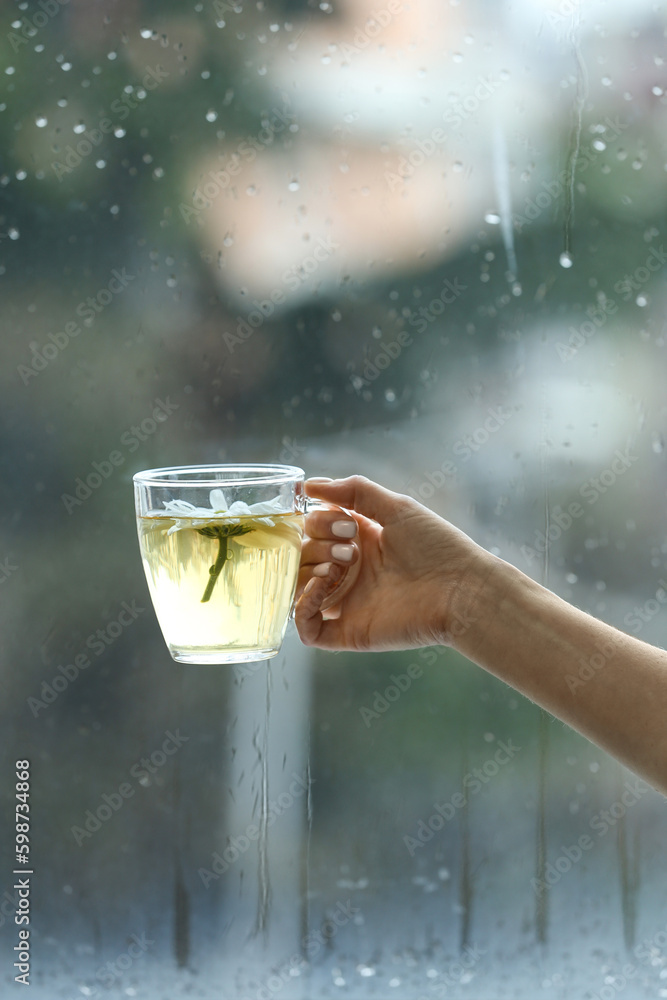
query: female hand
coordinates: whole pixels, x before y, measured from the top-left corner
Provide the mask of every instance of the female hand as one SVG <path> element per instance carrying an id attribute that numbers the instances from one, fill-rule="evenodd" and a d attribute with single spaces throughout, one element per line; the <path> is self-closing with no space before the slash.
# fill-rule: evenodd
<path id="1" fill-rule="evenodd" d="M 466 603 L 470 607 L 468 586 L 472 567 L 483 568 L 485 560 L 493 559 L 462 532 L 408 496 L 394 493 L 359 475 L 340 480 L 309 479 L 305 484 L 307 494 L 348 509 L 349 515 L 337 510 L 319 510 L 307 515 L 295 615 L 296 626 L 303 644 L 330 649 L 378 650 L 412 648 L 436 644 L 448 644 L 465 624 Z"/>

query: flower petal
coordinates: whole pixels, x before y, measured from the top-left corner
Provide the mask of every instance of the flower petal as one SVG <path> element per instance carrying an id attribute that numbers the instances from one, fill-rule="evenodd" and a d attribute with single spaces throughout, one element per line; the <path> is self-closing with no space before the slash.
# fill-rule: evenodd
<path id="1" fill-rule="evenodd" d="M 251 514 L 251 508 L 243 501 L 235 501 L 228 510 L 229 515 L 244 516 Z"/>
<path id="2" fill-rule="evenodd" d="M 178 500 L 163 501 L 164 506 L 166 511 L 170 512 L 187 514 L 192 512 L 197 509 L 190 503 L 186 501 L 177 499 Z"/>
<path id="3" fill-rule="evenodd" d="M 210 491 L 209 500 L 211 507 L 214 511 L 225 511 L 229 508 L 224 493 L 222 489 L 217 488 Z"/>
<path id="4" fill-rule="evenodd" d="M 253 514 L 265 514 L 288 513 L 285 509 L 285 501 L 281 496 L 276 496 L 270 500 L 253 504 L 249 507 L 249 512 Z"/>

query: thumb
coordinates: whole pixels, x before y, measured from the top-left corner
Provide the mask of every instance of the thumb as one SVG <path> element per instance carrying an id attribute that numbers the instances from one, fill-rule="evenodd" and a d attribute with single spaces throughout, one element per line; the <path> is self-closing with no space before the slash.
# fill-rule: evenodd
<path id="1" fill-rule="evenodd" d="M 401 515 L 404 511 L 407 498 L 384 488 L 363 476 L 356 475 L 345 479 L 329 480 L 313 478 L 306 481 L 305 486 L 307 495 L 335 503 L 350 510 L 353 510 L 384 525 Z"/>

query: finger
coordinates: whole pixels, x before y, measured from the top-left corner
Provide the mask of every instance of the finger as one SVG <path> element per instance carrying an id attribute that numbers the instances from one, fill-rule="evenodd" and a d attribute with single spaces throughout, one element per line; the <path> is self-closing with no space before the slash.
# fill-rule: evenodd
<path id="1" fill-rule="evenodd" d="M 324 538 L 328 539 L 335 538 L 349 541 L 357 535 L 357 522 L 352 516 L 341 510 L 315 510 L 306 515 L 305 524 L 305 534 L 311 538 Z"/>
<path id="2" fill-rule="evenodd" d="M 347 566 L 351 565 L 360 557 L 359 546 L 352 542 L 340 542 L 318 540 L 307 538 L 302 542 L 301 557 L 301 566 L 312 566 L 331 561 Z"/>
<path id="3" fill-rule="evenodd" d="M 384 525 L 400 516 L 405 509 L 405 504 L 411 502 L 409 498 L 392 492 L 362 476 L 355 476 L 329 482 L 316 479 L 306 481 L 305 488 L 308 495 L 352 509 Z"/>
<path id="4" fill-rule="evenodd" d="M 302 642 L 306 645 L 315 645 L 331 648 L 331 644 L 335 642 L 338 635 L 338 623 L 336 619 L 325 623 L 322 614 L 322 605 L 332 594 L 344 571 L 334 564 L 331 568 L 328 576 L 323 578 L 313 577 L 306 587 L 295 607 L 295 623 Z"/>

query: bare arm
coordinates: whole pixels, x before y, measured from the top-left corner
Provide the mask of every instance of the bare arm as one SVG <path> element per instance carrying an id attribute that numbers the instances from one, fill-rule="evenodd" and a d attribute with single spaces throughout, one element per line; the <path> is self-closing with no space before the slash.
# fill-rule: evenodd
<path id="1" fill-rule="evenodd" d="M 500 559 L 489 556 L 490 566 L 485 579 L 473 582 L 459 594 L 459 616 L 475 619 L 452 643 L 461 653 L 499 677 L 600 746 L 667 795 L 667 653 L 615 629 L 567 603 Z"/>
<path id="2" fill-rule="evenodd" d="M 309 516 L 300 577 L 296 622 L 303 642 L 324 648 L 381 650 L 440 644 L 450 645 L 521 692 L 603 748 L 667 795 L 667 653 L 629 636 L 575 608 L 504 561 L 486 552 L 458 529 L 412 499 L 383 489 L 362 477 L 334 481 L 309 481 L 308 492 L 349 509 L 351 514 L 320 511 Z M 340 560 L 331 552 L 336 540 L 332 525 L 346 520 L 356 522 L 352 559 Z M 339 585 L 340 602 L 322 616 L 321 606 Z M 341 584 L 346 564 L 354 567 Z"/>

